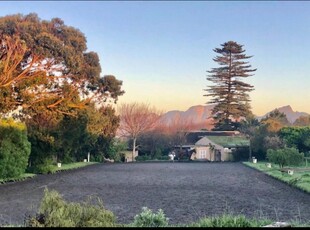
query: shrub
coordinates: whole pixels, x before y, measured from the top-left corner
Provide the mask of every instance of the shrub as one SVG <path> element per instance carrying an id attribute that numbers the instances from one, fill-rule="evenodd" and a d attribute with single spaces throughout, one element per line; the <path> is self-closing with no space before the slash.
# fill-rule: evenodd
<path id="1" fill-rule="evenodd" d="M 235 216 L 228 214 L 223 214 L 223 215 L 215 217 L 204 218 L 199 220 L 199 221 L 188 226 L 189 227 L 258 227 L 263 226 L 267 224 L 270 224 L 271 221 L 267 220 L 262 220 L 258 221 L 258 220 L 247 219 L 244 215 L 239 215 Z"/>
<path id="2" fill-rule="evenodd" d="M 34 217 L 29 217 L 26 221 L 26 227 L 116 227 L 115 218 L 114 214 L 104 208 L 102 202 L 98 197 L 96 204 L 91 197 L 85 202 L 81 204 L 77 203 L 68 203 L 64 201 L 58 192 L 54 191 L 49 192 L 48 189 L 45 189 L 43 198 L 40 204 L 39 213 Z"/>
<path id="3" fill-rule="evenodd" d="M 282 168 L 286 165 L 300 165 L 303 161 L 303 153 L 299 153 L 299 151 L 295 148 L 283 148 L 285 149 L 280 149 L 276 150 L 268 149 L 267 152 L 267 159 L 272 162 L 278 164 L 280 168 Z"/>
<path id="4" fill-rule="evenodd" d="M 160 156 L 155 159 L 162 160 L 170 160 L 170 157 L 168 156 Z"/>
<path id="5" fill-rule="evenodd" d="M 36 164 L 29 168 L 28 169 L 27 171 L 32 173 L 39 174 L 46 174 L 53 173 L 55 172 L 55 168 L 53 160 L 50 158 L 44 158 L 46 159 L 41 159 L 40 162 L 36 163 Z"/>
<path id="6" fill-rule="evenodd" d="M 159 209 L 157 213 L 153 213 L 152 210 L 148 209 L 147 207 L 143 207 L 142 210 L 142 212 L 134 217 L 134 222 L 129 226 L 134 227 L 167 227 L 168 225 L 168 221 L 169 219 L 165 217 L 165 215 L 162 209 Z"/>
<path id="7" fill-rule="evenodd" d="M 18 122 L 16 122 L 12 119 L 4 119 L 0 121 L 0 178 L 4 178 L 2 179 L 17 177 L 24 173 L 27 167 L 29 157 L 31 149 L 31 145 L 27 138 L 27 132 L 25 124 Z"/>
<path id="8" fill-rule="evenodd" d="M 151 157 L 147 155 L 142 155 L 144 156 L 139 156 L 135 157 L 135 160 L 138 161 L 144 161 L 151 160 Z"/>

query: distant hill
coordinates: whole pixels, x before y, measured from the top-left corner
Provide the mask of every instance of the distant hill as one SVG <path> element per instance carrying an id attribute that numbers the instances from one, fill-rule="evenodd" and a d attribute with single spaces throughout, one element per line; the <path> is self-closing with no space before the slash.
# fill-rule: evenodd
<path id="1" fill-rule="evenodd" d="M 185 111 L 181 111 L 177 110 L 169 111 L 167 113 L 163 114 L 162 119 L 163 123 L 167 125 L 172 124 L 172 122 L 178 119 L 182 119 L 184 121 L 190 121 L 194 124 L 196 129 L 209 129 L 213 127 L 212 123 L 212 119 L 210 118 L 212 107 L 213 109 L 214 105 L 207 105 L 205 106 L 199 105 L 195 106 L 193 106 L 189 108 L 189 109 Z"/>
<path id="2" fill-rule="evenodd" d="M 290 105 L 286 105 L 288 106 L 285 106 L 277 108 L 279 111 L 285 114 L 287 118 L 290 123 L 294 123 L 300 116 L 309 116 L 309 114 L 305 112 L 303 112 L 293 111 L 292 107 Z M 271 111 L 262 116 L 258 116 L 256 117 L 260 120 L 264 118 L 269 115 L 269 114 L 275 110 L 275 109 Z"/>
<path id="3" fill-rule="evenodd" d="M 162 115 L 162 122 L 168 125 L 170 124 L 175 120 L 180 118 L 183 120 L 192 121 L 195 126 L 195 129 L 206 129 L 210 130 L 213 126 L 212 123 L 212 119 L 210 118 L 212 107 L 213 109 L 214 105 L 206 105 L 204 106 L 200 105 L 196 105 L 198 106 L 193 106 L 188 109 L 189 110 L 183 111 L 175 110 L 169 111 Z M 289 105 L 277 108 L 278 110 L 286 115 L 289 122 L 292 123 L 301 116 L 306 116 L 310 114 L 303 112 L 293 111 L 293 110 L 290 105 Z M 256 116 L 256 118 L 260 120 L 265 117 L 271 112 L 275 110 L 275 109 L 271 111 L 262 116 Z"/>

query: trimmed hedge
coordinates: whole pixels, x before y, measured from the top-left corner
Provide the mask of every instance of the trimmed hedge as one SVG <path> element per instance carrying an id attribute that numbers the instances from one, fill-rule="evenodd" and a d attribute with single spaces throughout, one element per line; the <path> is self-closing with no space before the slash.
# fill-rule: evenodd
<path id="1" fill-rule="evenodd" d="M 27 132 L 25 124 L 20 122 L 16 122 L 12 119 L 2 119 L 0 122 L 0 178 L 2 179 L 18 177 L 24 173 L 27 167 L 30 153 L 31 149 L 31 145 L 27 138 Z"/>

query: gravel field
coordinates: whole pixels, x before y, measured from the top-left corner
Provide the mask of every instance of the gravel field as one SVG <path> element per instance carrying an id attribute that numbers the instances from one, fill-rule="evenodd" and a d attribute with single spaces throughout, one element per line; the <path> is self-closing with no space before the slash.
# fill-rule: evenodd
<path id="1" fill-rule="evenodd" d="M 298 220 L 302 222 L 310 221 L 310 195 L 274 179 L 260 172 L 245 166 L 241 163 L 220 163 L 198 162 L 187 163 L 175 162 L 166 162 L 164 163 L 131 163 L 97 164 L 73 170 L 47 175 L 39 175 L 34 178 L 19 182 L 14 182 L 0 185 L 0 225 L 9 224 L 22 224 L 26 215 L 33 214 L 37 211 L 45 187 L 56 190 L 63 196 L 65 200 L 77 202 L 86 200 L 87 196 L 92 195 L 100 197 L 104 201 L 104 206 L 115 214 L 119 223 L 127 223 L 132 222 L 135 215 L 141 212 L 142 207 L 147 207 L 155 211 L 161 208 L 169 219 L 170 224 L 183 224 L 195 221 L 202 217 L 221 214 L 225 211 L 257 218 L 266 217 L 276 221 Z"/>

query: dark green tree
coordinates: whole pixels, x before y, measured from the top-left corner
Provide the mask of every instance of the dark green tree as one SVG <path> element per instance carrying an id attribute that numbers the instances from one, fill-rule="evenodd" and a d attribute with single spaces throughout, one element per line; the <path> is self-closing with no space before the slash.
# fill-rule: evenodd
<path id="1" fill-rule="evenodd" d="M 146 132 L 141 135 L 139 140 L 138 143 L 140 147 L 140 154 L 143 155 L 149 155 L 153 160 L 157 157 L 162 157 L 160 156 L 165 155 L 167 156 L 171 148 L 170 144 L 171 140 L 170 136 L 166 134 L 160 130 L 156 129 L 154 129 L 154 130 Z"/>
<path id="2" fill-rule="evenodd" d="M 254 140 L 255 136 L 256 132 L 257 133 L 260 126 L 260 122 L 255 118 L 255 116 L 251 113 L 239 122 L 239 126 L 238 129 L 242 134 L 248 138 L 250 143 L 249 150 L 249 160 L 251 160 L 252 156 L 252 144 Z"/>
<path id="3" fill-rule="evenodd" d="M 280 168 L 282 168 L 286 165 L 294 165 L 298 166 L 299 165 L 303 162 L 304 154 L 299 152 L 298 149 L 294 148 L 295 147 L 289 148 L 286 147 L 286 148 L 274 150 L 272 149 L 268 149 L 267 152 L 267 159 L 272 162 L 278 164 Z"/>
<path id="4" fill-rule="evenodd" d="M 237 128 L 235 122 L 239 120 L 242 117 L 246 117 L 250 112 L 251 107 L 249 103 L 250 101 L 249 94 L 254 88 L 253 86 L 243 81 L 243 79 L 253 75 L 252 72 L 256 71 L 256 69 L 251 69 L 251 65 L 246 60 L 253 56 L 245 56 L 243 46 L 233 41 L 229 41 L 221 44 L 222 48 L 215 48 L 214 50 L 218 55 L 213 60 L 221 66 L 206 72 L 210 73 L 206 79 L 214 83 L 204 90 L 208 92 L 205 96 L 213 97 L 207 104 L 215 104 L 215 105 L 212 111 L 212 115 L 215 122 L 214 130 L 236 130 Z"/>
<path id="5" fill-rule="evenodd" d="M 284 142 L 286 143 L 288 147 L 293 147 L 297 148 L 300 152 L 303 152 L 307 154 L 310 152 L 310 128 L 309 126 L 307 127 L 283 127 L 279 132 L 280 137 L 283 138 Z"/>
<path id="6" fill-rule="evenodd" d="M 0 120 L 0 178 L 12 178 L 17 177 L 24 173 L 26 169 L 30 152 L 30 147 L 31 149 L 30 143 L 27 139 L 27 130 L 25 124 L 19 122 L 15 122 L 11 119 L 6 120 Z"/>

